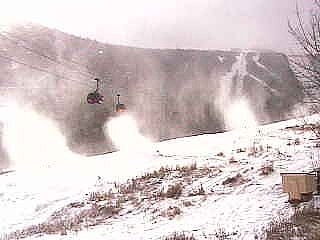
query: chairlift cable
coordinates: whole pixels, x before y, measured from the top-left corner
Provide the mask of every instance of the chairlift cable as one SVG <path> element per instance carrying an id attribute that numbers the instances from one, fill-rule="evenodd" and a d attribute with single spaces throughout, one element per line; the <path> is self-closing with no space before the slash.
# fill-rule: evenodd
<path id="1" fill-rule="evenodd" d="M 88 86 L 88 83 L 86 83 L 82 81 L 76 80 L 72 78 L 63 76 L 49 71 L 35 66 L 31 65 L 19 60 L 12 58 L 12 56 L 5 56 L 0 54 L 0 58 L 4 59 L 8 61 L 14 62 L 18 64 L 23 65 L 32 69 L 49 74 L 59 78 L 68 80 L 76 82 L 80 84 L 82 84 Z"/>
<path id="2" fill-rule="evenodd" d="M 37 50 L 28 46 L 27 45 L 28 41 L 24 39 L 14 36 L 10 33 L 6 31 L 0 31 L 0 37 L 1 37 L 11 42 L 19 47 L 23 48 L 41 57 L 43 57 L 51 61 L 64 67 L 64 68 L 68 68 L 74 71 L 87 78 L 93 79 L 97 77 L 96 74 L 93 73 L 88 70 L 85 68 L 88 68 L 87 67 L 75 61 L 71 60 L 70 61 L 63 59 L 65 60 L 57 60 L 49 56 L 44 54 Z M 86 72 L 84 72 L 76 68 L 70 66 L 71 64 L 76 65 L 79 67 L 86 69 L 86 70 Z M 101 77 L 104 79 L 110 79 L 109 76 L 104 76 L 106 77 Z M 21 45 L 20 42 L 24 42 L 24 45 Z M 64 63 L 68 63 L 70 65 L 65 65 Z M 1 33 L 1 32 L 6 34 L 6 35 L 2 34 Z M 12 37 L 5 36 L 9 35 Z"/>
<path id="3" fill-rule="evenodd" d="M 14 37 L 14 38 L 18 39 L 19 41 L 14 40 L 12 36 L 11 38 L 1 33 L 0 32 L 0 37 L 9 41 L 16 45 L 37 55 L 41 57 L 43 57 L 55 63 L 63 66 L 64 67 L 71 69 L 88 78 L 93 78 L 95 75 L 92 73 L 88 71 L 85 73 L 81 71 L 78 69 L 73 68 L 73 69 L 69 66 L 64 65 L 64 62 L 65 62 L 69 63 L 70 62 L 66 60 L 63 62 L 59 60 L 54 59 L 54 58 L 44 54 L 32 48 L 25 45 L 21 45 L 20 43 L 19 40 L 20 41 L 25 43 L 26 41 L 19 38 Z M 72 61 L 72 64 L 75 64 L 83 68 L 85 67 Z M 7 34 L 8 34 L 8 32 L 2 31 L 3 32 Z"/>

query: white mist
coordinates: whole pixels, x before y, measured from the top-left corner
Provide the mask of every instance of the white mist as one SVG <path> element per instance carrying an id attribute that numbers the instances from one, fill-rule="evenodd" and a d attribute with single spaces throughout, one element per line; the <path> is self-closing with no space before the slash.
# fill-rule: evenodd
<path id="1" fill-rule="evenodd" d="M 128 114 L 124 114 L 117 117 L 115 117 L 105 124 L 105 133 L 109 135 L 113 143 L 119 150 L 124 151 L 141 151 L 149 149 L 152 147 L 152 143 L 145 137 L 140 133 L 138 127 L 137 123 L 133 117 Z"/>
<path id="2" fill-rule="evenodd" d="M 11 162 L 11 166 L 15 168 L 31 169 L 38 168 L 46 168 L 56 164 L 62 160 L 63 156 L 70 153 L 69 149 L 67 147 L 65 139 L 53 122 L 37 113 L 31 109 L 24 107 L 20 107 L 15 104 L 8 104 L 8 105 L 0 109 L 0 118 L 3 123 L 3 143 L 5 148 L 9 155 Z"/>

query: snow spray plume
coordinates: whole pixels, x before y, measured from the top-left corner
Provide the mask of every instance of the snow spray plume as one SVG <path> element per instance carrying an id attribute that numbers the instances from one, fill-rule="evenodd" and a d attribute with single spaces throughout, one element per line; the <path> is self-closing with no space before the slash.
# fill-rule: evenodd
<path id="1" fill-rule="evenodd" d="M 53 122 L 37 113 L 31 109 L 26 107 L 20 107 L 15 104 L 8 104 L 0 109 L 0 119 L 3 124 L 3 144 L 9 156 L 11 168 L 18 170 L 34 170 L 36 171 L 66 165 L 65 158 L 70 158 L 72 154 L 67 147 L 65 139 Z"/>
<path id="2" fill-rule="evenodd" d="M 136 121 L 129 114 L 125 114 L 114 118 L 105 124 L 104 130 L 106 135 L 109 135 L 115 145 L 119 150 L 126 151 L 142 151 L 151 150 L 152 146 L 152 143 L 140 133 Z"/>
<path id="3" fill-rule="evenodd" d="M 249 106 L 248 102 L 243 98 L 237 100 L 229 106 L 225 114 L 226 114 L 226 124 L 229 130 L 230 129 L 237 129 L 250 128 L 254 128 L 257 126 L 257 122 L 253 113 Z"/>
<path id="4" fill-rule="evenodd" d="M 231 69 L 222 76 L 218 81 L 218 87 L 217 96 L 215 100 L 215 104 L 223 117 L 226 130 L 238 129 L 240 128 L 255 127 L 257 124 L 255 114 L 252 108 L 250 108 L 250 100 L 245 97 L 245 92 L 244 83 L 245 77 L 249 74 L 247 68 L 247 58 L 248 52 L 244 51 L 240 51 L 235 57 L 235 61 L 231 63 Z"/>
<path id="5" fill-rule="evenodd" d="M 134 118 L 127 113 L 113 118 L 109 121 L 105 123 L 104 131 L 106 136 L 108 135 L 111 139 L 116 148 L 120 150 L 116 155 L 115 153 L 116 158 L 112 161 L 108 162 L 108 169 L 112 169 L 108 175 L 110 177 L 119 181 L 123 181 L 125 179 L 145 173 L 146 169 L 151 164 L 150 162 L 151 156 L 156 153 L 155 145 L 140 133 L 136 122 Z"/>

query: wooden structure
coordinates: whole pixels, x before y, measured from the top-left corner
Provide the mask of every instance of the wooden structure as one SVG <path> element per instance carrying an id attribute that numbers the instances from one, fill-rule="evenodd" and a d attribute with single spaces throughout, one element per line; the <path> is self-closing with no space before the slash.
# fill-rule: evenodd
<path id="1" fill-rule="evenodd" d="M 283 191 L 288 193 L 289 195 L 289 201 L 310 201 L 312 198 L 313 192 L 317 191 L 316 190 L 316 177 L 314 174 L 308 173 L 281 173 L 282 178 L 283 190 Z"/>

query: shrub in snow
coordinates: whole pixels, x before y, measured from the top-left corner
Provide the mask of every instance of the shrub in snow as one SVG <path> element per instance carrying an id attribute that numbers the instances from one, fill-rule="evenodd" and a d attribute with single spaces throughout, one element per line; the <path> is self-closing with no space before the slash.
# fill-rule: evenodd
<path id="1" fill-rule="evenodd" d="M 228 185 L 233 186 L 241 184 L 247 182 L 247 180 L 243 178 L 243 177 L 239 172 L 238 174 L 232 177 L 229 177 L 222 182 L 222 185 Z"/>
<path id="2" fill-rule="evenodd" d="M 220 157 L 225 157 L 225 154 L 222 152 L 220 152 L 216 155 Z"/>
<path id="3" fill-rule="evenodd" d="M 274 172 L 273 162 L 267 162 L 266 164 L 265 162 L 259 170 L 260 171 L 260 175 L 266 175 L 264 176 L 271 174 L 273 172 Z"/>
<path id="4" fill-rule="evenodd" d="M 176 166 L 175 170 L 178 171 L 182 172 L 186 172 L 190 173 L 192 171 L 197 169 L 197 165 L 195 161 L 194 163 L 191 164 L 186 166 L 182 166 L 182 167 L 178 165 Z"/>
<path id="5" fill-rule="evenodd" d="M 182 193 L 182 184 L 178 183 L 177 183 L 173 185 L 170 185 L 167 190 L 163 195 L 164 197 L 171 198 L 179 198 Z"/>
<path id="6" fill-rule="evenodd" d="M 295 138 L 294 143 L 294 145 L 300 145 L 300 139 L 299 138 Z"/>
<path id="7" fill-rule="evenodd" d="M 238 161 L 232 156 L 229 160 L 229 164 L 238 163 Z"/>
<path id="8" fill-rule="evenodd" d="M 218 228 L 214 233 L 215 239 L 220 240 L 225 240 L 230 239 L 231 236 L 236 235 L 238 234 L 235 232 L 228 232 L 223 228 Z"/>
<path id="9" fill-rule="evenodd" d="M 186 207 L 194 206 L 193 205 L 191 201 L 190 201 L 183 201 L 183 205 Z"/>
<path id="10" fill-rule="evenodd" d="M 205 195 L 206 193 L 204 189 L 202 184 L 201 183 L 199 188 L 198 186 L 198 189 L 190 193 L 189 192 L 189 196 L 190 196 Z"/>
<path id="11" fill-rule="evenodd" d="M 245 148 L 238 148 L 237 150 L 236 148 L 236 153 L 239 153 L 246 152 L 247 149 Z"/>
<path id="12" fill-rule="evenodd" d="M 264 229 L 263 233 L 260 237 L 263 239 L 268 240 L 291 239 L 295 239 L 320 240 L 320 233 L 319 229 L 320 225 L 320 210 L 316 209 L 311 206 L 308 206 L 300 209 L 296 209 L 294 214 L 290 217 L 279 217 L 274 220 Z"/>
<path id="13" fill-rule="evenodd" d="M 164 240 L 196 240 L 196 239 L 193 235 L 189 236 L 185 233 L 184 232 L 180 233 L 178 232 L 174 232 L 172 235 L 168 236 L 165 237 Z"/>
<path id="14" fill-rule="evenodd" d="M 176 216 L 181 214 L 181 209 L 179 207 L 175 206 L 170 206 L 170 207 L 161 213 L 162 218 L 163 217 L 166 217 L 170 219 L 172 219 Z"/>
<path id="15" fill-rule="evenodd" d="M 97 202 L 101 201 L 110 200 L 112 197 L 113 199 L 113 193 L 109 192 L 90 192 L 89 194 L 88 201 Z"/>

